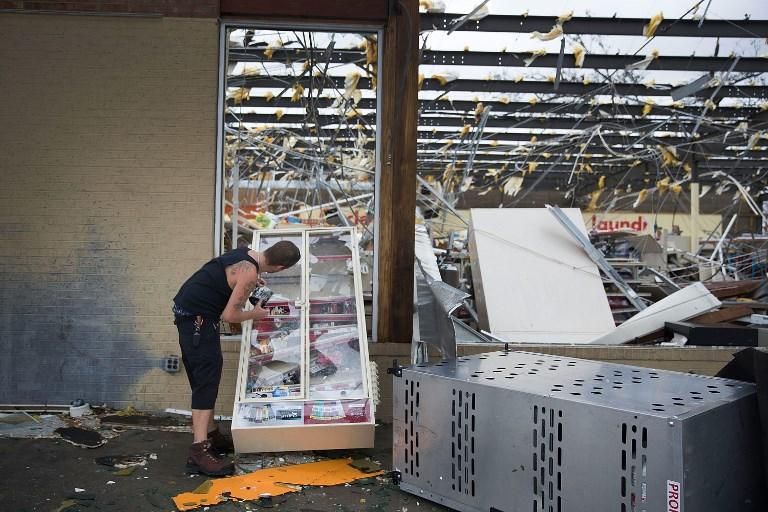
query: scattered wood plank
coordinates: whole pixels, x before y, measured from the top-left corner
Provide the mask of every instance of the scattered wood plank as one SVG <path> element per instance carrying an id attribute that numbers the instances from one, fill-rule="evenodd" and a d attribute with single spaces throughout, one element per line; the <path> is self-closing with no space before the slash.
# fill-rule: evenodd
<path id="1" fill-rule="evenodd" d="M 750 296 L 760 285 L 761 281 L 757 280 L 743 280 L 741 281 L 711 282 L 705 282 L 704 284 L 711 293 L 721 300 L 728 298 L 740 297 L 745 296 Z"/>
<path id="2" fill-rule="evenodd" d="M 745 305 L 735 305 L 726 307 L 694 317 L 689 320 L 690 323 L 703 324 L 708 325 L 729 322 L 752 314 L 752 308 Z"/>

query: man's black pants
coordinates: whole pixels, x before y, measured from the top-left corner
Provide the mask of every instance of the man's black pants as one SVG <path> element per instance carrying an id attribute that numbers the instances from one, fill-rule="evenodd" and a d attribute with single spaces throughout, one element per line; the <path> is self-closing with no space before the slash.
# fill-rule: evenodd
<path id="1" fill-rule="evenodd" d="M 182 359 L 192 392 L 191 409 L 210 410 L 214 409 L 222 373 L 223 363 L 220 341 L 219 322 L 205 318 L 197 327 L 195 321 L 199 317 L 189 316 L 176 316 L 175 321 L 179 334 L 179 339 L 182 355 Z M 197 329 L 200 336 L 194 336 Z"/>

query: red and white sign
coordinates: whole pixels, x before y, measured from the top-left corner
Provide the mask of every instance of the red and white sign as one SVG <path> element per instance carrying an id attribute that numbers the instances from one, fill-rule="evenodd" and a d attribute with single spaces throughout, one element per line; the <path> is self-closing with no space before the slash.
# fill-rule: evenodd
<path id="1" fill-rule="evenodd" d="M 596 215 L 592 215 L 587 226 L 588 230 L 602 232 L 631 231 L 639 233 L 649 232 L 649 223 L 643 215 L 607 218 L 600 218 Z"/>
<path id="2" fill-rule="evenodd" d="M 680 483 L 669 480 L 667 482 L 667 512 L 680 512 L 681 508 L 681 487 Z"/>

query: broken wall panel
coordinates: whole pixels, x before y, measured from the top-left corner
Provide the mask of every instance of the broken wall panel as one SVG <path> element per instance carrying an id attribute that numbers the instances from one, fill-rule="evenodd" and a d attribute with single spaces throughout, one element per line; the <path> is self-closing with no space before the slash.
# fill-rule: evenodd
<path id="1" fill-rule="evenodd" d="M 584 343 L 614 328 L 611 312 L 598 269 L 582 249 L 563 229 L 546 209 L 472 209 L 470 215 L 470 249 L 473 285 L 482 328 L 510 342 L 543 343 Z M 586 233 L 580 211 L 576 209 L 564 209 L 565 214 Z"/>

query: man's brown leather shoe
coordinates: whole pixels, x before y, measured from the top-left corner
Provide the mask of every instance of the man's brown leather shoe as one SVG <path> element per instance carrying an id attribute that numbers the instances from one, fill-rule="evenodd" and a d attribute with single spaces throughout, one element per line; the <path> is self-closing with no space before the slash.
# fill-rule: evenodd
<path id="1" fill-rule="evenodd" d="M 188 473 L 201 473 L 210 476 L 226 476 L 234 473 L 234 463 L 218 456 L 212 447 L 210 441 L 206 440 L 199 443 L 195 443 L 191 445 L 187 462 L 186 467 Z"/>

